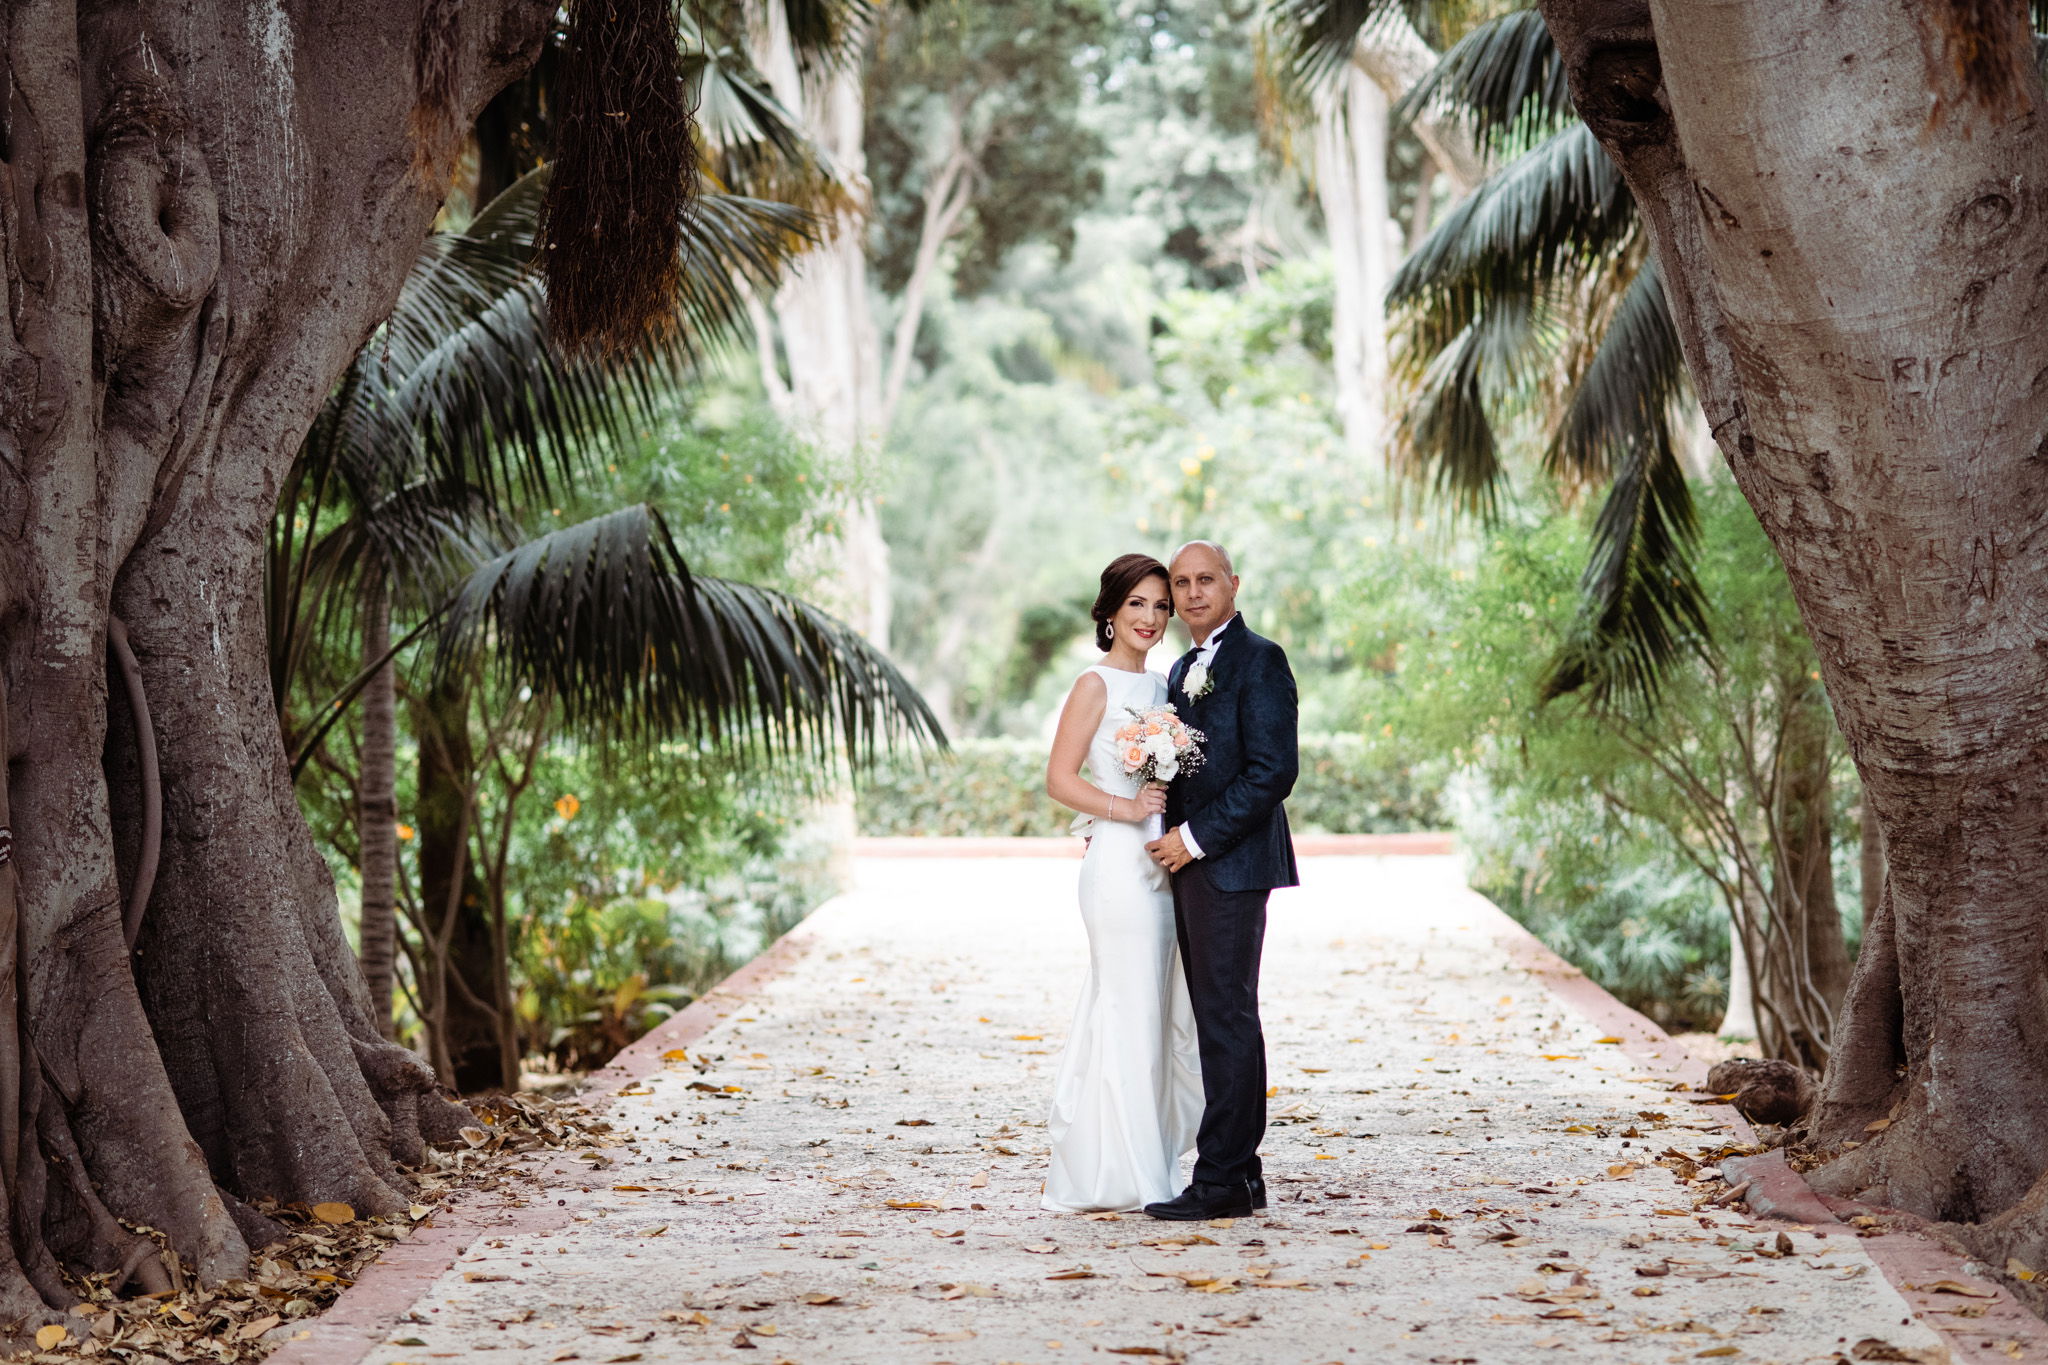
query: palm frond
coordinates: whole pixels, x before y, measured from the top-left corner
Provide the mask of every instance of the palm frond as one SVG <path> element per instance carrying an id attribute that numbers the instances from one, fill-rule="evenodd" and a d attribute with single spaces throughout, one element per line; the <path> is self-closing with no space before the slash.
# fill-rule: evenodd
<path id="1" fill-rule="evenodd" d="M 860 49 L 880 10 L 877 0 L 784 0 L 783 9 L 791 43 L 806 69 L 825 70 L 838 69 L 858 59 Z"/>
<path id="2" fill-rule="evenodd" d="M 1563 62 L 1540 12 L 1531 8 L 1506 13 L 1478 27 L 1446 51 L 1432 70 L 1401 99 L 1392 113 L 1397 127 L 1405 125 L 1427 109 L 1444 109 L 1464 115 L 1481 143 L 1557 130 L 1576 118 Z"/>
<path id="3" fill-rule="evenodd" d="M 422 252 L 390 321 L 358 357 L 337 419 L 345 436 L 339 449 L 366 494 L 415 480 L 422 453 L 433 478 L 452 486 L 476 486 L 503 502 L 514 489 L 539 498 L 596 439 L 613 433 L 621 421 L 646 417 L 657 393 L 685 375 L 703 356 L 740 340 L 749 326 L 741 283 L 767 293 L 817 236 L 813 216 L 784 204 L 713 193 L 702 194 L 683 224 L 679 250 L 678 327 L 635 350 L 600 360 L 565 360 L 551 344 L 543 281 L 530 270 L 536 216 L 547 174 L 545 166 L 521 178 L 476 216 L 466 234 L 439 233 Z"/>
<path id="4" fill-rule="evenodd" d="M 1668 424 L 1660 424 L 1650 438 L 1631 445 L 1595 524 L 1593 555 L 1581 582 L 1587 602 L 1568 639 L 1550 663 L 1538 686 L 1544 701 L 1582 691 L 1594 705 L 1654 703 L 1664 670 L 1685 650 L 1707 651 L 1711 641 L 1706 603 L 1689 561 L 1699 533 L 1690 488 L 1675 452 Z"/>
<path id="5" fill-rule="evenodd" d="M 487 642 L 506 680 L 554 695 L 569 727 L 596 738 L 680 738 L 703 744 L 788 756 L 826 756 L 841 743 L 857 765 L 871 760 L 878 738 L 899 735 L 944 746 L 937 718 L 889 660 L 848 625 L 793 596 L 747 584 L 692 575 L 658 511 L 642 503 L 516 545 L 474 569 L 455 595 L 443 624 L 437 667 L 453 670 L 469 666 Z"/>
<path id="6" fill-rule="evenodd" d="M 1401 368 L 1410 371 L 1408 396 L 1394 429 L 1393 462 L 1397 472 L 1451 500 L 1458 510 L 1492 519 L 1508 480 L 1492 415 L 1508 396 L 1525 385 L 1532 369 L 1541 366 L 1555 340 L 1541 312 L 1524 299 L 1494 299 L 1451 343 L 1433 354 L 1413 373 L 1414 359 L 1404 356 Z"/>
<path id="7" fill-rule="evenodd" d="M 1320 89 L 1352 58 L 1361 36 L 1369 26 L 1391 12 L 1404 12 L 1413 20 L 1427 21 L 1425 0 L 1266 0 L 1263 25 L 1272 36 L 1272 49 L 1302 90 Z"/>
<path id="8" fill-rule="evenodd" d="M 1546 467 L 1557 476 L 1578 482 L 1604 479 L 1666 428 L 1673 408 L 1687 391 L 1687 378 L 1681 346 L 1655 261 L 1649 259 L 1633 274 L 1610 315 L 1593 354 L 1576 380 L 1546 454 Z"/>
<path id="9" fill-rule="evenodd" d="M 1389 305 L 1407 312 L 1415 343 L 1431 354 L 1447 345 L 1476 319 L 1492 299 L 1511 298 L 1534 300 L 1610 265 L 1632 242 L 1640 228 L 1633 200 L 1615 165 L 1585 125 L 1574 123 L 1497 171 L 1448 213 L 1398 269 L 1389 287 Z"/>
<path id="10" fill-rule="evenodd" d="M 728 46 L 691 53 L 684 66 L 696 89 L 698 130 L 708 178 L 728 192 L 795 205 L 827 218 L 856 201 L 860 192 L 853 178 L 778 99 L 744 56 Z"/>

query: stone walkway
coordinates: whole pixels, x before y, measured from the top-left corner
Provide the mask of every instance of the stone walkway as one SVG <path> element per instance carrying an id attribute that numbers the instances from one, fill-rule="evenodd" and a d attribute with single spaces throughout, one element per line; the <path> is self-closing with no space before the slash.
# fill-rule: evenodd
<path id="1" fill-rule="evenodd" d="M 1274 1201 L 1266 1215 L 1209 1226 L 1045 1214 L 1036 1207 L 1047 1152 L 1041 1110 L 1084 961 L 1069 859 L 862 859 L 858 887 L 805 922 L 779 970 L 723 1006 L 724 1020 L 615 1098 L 609 1115 L 629 1138 L 601 1169 L 542 1172 L 546 1186 L 513 1207 L 464 1213 L 464 1250 L 366 1357 L 373 1362 L 788 1361 L 811 1365 L 1073 1361 L 1098 1354 L 1219 1362 L 1811 1361 L 1951 1358 L 1848 1228 L 1788 1229 L 1710 1207 L 1651 1159 L 1735 1138 L 1727 1112 L 1672 1090 L 1678 1051 L 1613 1007 L 1588 1015 L 1551 988 L 1572 979 L 1461 881 L 1450 857 L 1310 858 L 1303 888 L 1275 895 L 1264 972 L 1274 1123 L 1264 1152 Z M 343 1359 L 303 1341 L 279 1359 Z"/>

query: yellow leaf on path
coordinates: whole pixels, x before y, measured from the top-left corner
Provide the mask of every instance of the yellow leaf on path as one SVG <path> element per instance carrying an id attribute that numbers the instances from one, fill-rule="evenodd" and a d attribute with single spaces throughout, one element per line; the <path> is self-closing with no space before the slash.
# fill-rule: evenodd
<path id="1" fill-rule="evenodd" d="M 616 1093 L 621 1097 L 651 1095 L 653 1092 L 651 1088 L 643 1087 L 627 1087 Z"/>
<path id="2" fill-rule="evenodd" d="M 1723 1357 L 1728 1357 L 1740 1354 L 1740 1348 L 1733 1346 L 1721 1346 L 1702 1350 L 1696 1353 L 1696 1358 Z"/>
<path id="3" fill-rule="evenodd" d="M 1579 1060 L 1584 1059 L 1580 1056 L 1575 1054 L 1540 1054 L 1542 1059 L 1551 1061 L 1566 1060 Z"/>
<path id="4" fill-rule="evenodd" d="M 689 1055 L 686 1049 L 674 1048 L 665 1051 L 661 1054 L 664 1061 L 686 1061 Z"/>
<path id="5" fill-rule="evenodd" d="M 633 1192 L 648 1192 L 648 1187 L 636 1184 L 616 1184 L 611 1187 L 614 1191 Z"/>
<path id="6" fill-rule="evenodd" d="M 1314 1159 L 1323 1160 L 1336 1159 L 1332 1154 L 1317 1154 Z"/>
<path id="7" fill-rule="evenodd" d="M 318 1221 L 332 1225 L 346 1224 L 355 1220 L 355 1211 L 350 1205 L 340 1202 L 322 1202 L 312 1206 L 311 1213 Z"/>
<path id="8" fill-rule="evenodd" d="M 69 1333 L 66 1327 L 56 1324 L 51 1324 L 39 1328 L 34 1336 L 38 1348 L 47 1351 L 69 1339 Z"/>
<path id="9" fill-rule="evenodd" d="M 1317 1067 L 1301 1067 L 1302 1071 L 1309 1074 L 1326 1074 L 1329 1068 Z"/>
<path id="10" fill-rule="evenodd" d="M 744 1093 L 744 1088 L 738 1085 L 729 1084 L 722 1087 L 721 1088 L 724 1093 Z"/>
<path id="11" fill-rule="evenodd" d="M 885 1200 L 887 1207 L 894 1209 L 938 1209 L 938 1205 L 927 1201 L 915 1200 Z"/>
<path id="12" fill-rule="evenodd" d="M 1207 1226 L 1226 1229 L 1234 1226 L 1236 1220 L 1232 1218 L 1218 1218 L 1205 1220 Z"/>
<path id="13" fill-rule="evenodd" d="M 1277 1096 L 1279 1092 L 1278 1085 L 1268 1087 L 1266 1094 L 1269 1099 Z"/>
<path id="14" fill-rule="evenodd" d="M 1620 1037 L 1609 1035 L 1594 1040 L 1596 1044 L 1606 1044 L 1610 1045 L 1619 1044 L 1623 1041 Z"/>
<path id="15" fill-rule="evenodd" d="M 408 1217 L 414 1221 L 418 1221 L 429 1216 L 432 1211 L 431 1207 L 421 1204 L 413 1204 L 408 1207 Z"/>
<path id="16" fill-rule="evenodd" d="M 1023 1035 L 1013 1035 L 1013 1040 L 1022 1041 L 1038 1041 L 1042 1040 L 1042 1035 Z"/>
<path id="17" fill-rule="evenodd" d="M 750 1326 L 749 1331 L 761 1335 L 776 1335 L 779 1331 L 778 1325 L 770 1323 L 757 1323 Z"/>
<path id="18" fill-rule="evenodd" d="M 2037 1278 L 2037 1272 L 2016 1258 L 2009 1258 L 2006 1264 L 2006 1272 L 2023 1281 L 2032 1281 Z"/>

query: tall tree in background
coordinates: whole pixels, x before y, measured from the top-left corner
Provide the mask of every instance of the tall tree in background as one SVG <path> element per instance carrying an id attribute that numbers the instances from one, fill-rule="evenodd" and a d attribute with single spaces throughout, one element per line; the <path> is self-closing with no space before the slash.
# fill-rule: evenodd
<path id="1" fill-rule="evenodd" d="M 1821 1187 L 1958 1223 L 1993 1265 L 2048 1255 L 2048 986 L 2048 923 L 2037 869 L 2048 856 L 2048 766 L 2041 762 L 2040 585 L 2045 575 L 2040 433 L 2048 427 L 2048 329 L 2042 328 L 2048 260 L 2035 185 L 2048 173 L 2042 90 L 2025 6 L 1944 1 L 1911 7 L 1838 6 L 1814 0 L 1711 4 L 1550 0 L 1543 7 L 1582 116 L 1621 169 L 1646 224 L 1693 384 L 1728 463 L 1784 561 L 1887 852 L 1886 890 L 1859 957 L 1810 1137 L 1836 1158 L 1811 1176 Z"/>
<path id="2" fill-rule="evenodd" d="M 779 412 L 802 434 L 839 458 L 852 458 L 878 441 L 882 400 L 882 348 L 869 294 L 863 230 L 870 210 L 863 139 L 864 105 L 861 65 L 871 34 L 871 8 L 858 0 L 744 0 L 744 29 L 748 56 L 771 94 L 849 192 L 829 223 L 824 240 L 806 256 L 801 268 L 756 315 L 764 381 Z M 837 527 L 835 605 L 877 644 L 886 648 L 889 632 L 888 555 L 871 493 L 860 493 L 844 508 Z"/>
<path id="3" fill-rule="evenodd" d="M 868 246 L 882 286 L 899 300 L 883 377 L 877 428 L 886 437 L 912 368 L 915 344 L 930 290 L 949 244 L 962 241 L 955 283 L 970 295 L 984 286 L 1010 250 L 1026 241 L 1048 241 L 1064 252 L 1072 245 L 1075 221 L 1101 193 L 1102 139 L 1079 121 L 1091 68 L 1087 55 L 1107 43 L 1112 16 L 1102 0 L 1033 0 L 1029 3 L 963 3 L 893 16 L 882 25 L 867 72 L 870 90 L 867 142 L 877 184 Z"/>
<path id="4" fill-rule="evenodd" d="M 1297 116 L 1309 126 L 1310 170 L 1330 249 L 1334 287 L 1332 337 L 1337 409 L 1349 448 L 1357 456 L 1378 455 L 1385 450 L 1389 377 L 1386 298 L 1399 253 L 1388 174 L 1392 107 L 1431 72 L 1436 55 L 1406 12 L 1383 4 L 1364 21 L 1328 0 L 1270 0 L 1263 21 L 1268 73 L 1278 88 L 1277 103 L 1297 106 Z M 1442 174 L 1453 196 L 1465 193 L 1479 180 L 1483 163 L 1467 129 L 1431 105 L 1407 122 L 1429 154 L 1419 193 L 1427 204 L 1436 172 Z"/>

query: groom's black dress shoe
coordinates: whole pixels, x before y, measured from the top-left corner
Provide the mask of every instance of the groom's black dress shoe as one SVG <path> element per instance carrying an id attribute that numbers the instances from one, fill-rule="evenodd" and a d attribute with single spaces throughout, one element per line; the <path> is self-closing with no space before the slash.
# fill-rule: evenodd
<path id="1" fill-rule="evenodd" d="M 1143 1211 L 1151 1217 L 1172 1221 L 1199 1221 L 1215 1218 L 1250 1216 L 1254 1208 L 1251 1190 L 1247 1183 L 1227 1184 L 1193 1182 L 1175 1199 L 1146 1205 Z"/>
<path id="2" fill-rule="evenodd" d="M 1248 1183 L 1252 1210 L 1261 1210 L 1267 1207 L 1267 1195 L 1265 1183 L 1262 1175 L 1254 1175 L 1249 1178 Z"/>

